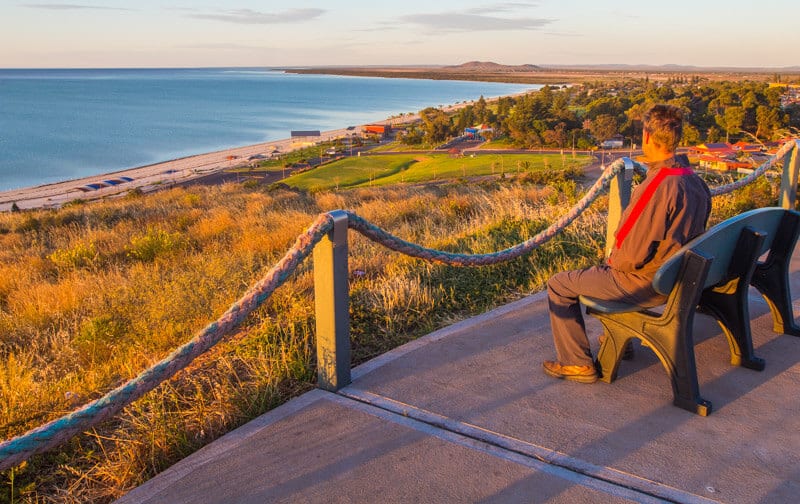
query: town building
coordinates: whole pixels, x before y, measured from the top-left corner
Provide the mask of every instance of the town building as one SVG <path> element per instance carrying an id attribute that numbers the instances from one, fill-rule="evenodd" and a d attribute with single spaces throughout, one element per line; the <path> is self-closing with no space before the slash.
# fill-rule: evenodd
<path id="1" fill-rule="evenodd" d="M 621 135 L 615 135 L 601 142 L 600 147 L 604 149 L 622 148 L 624 144 L 625 137 Z"/>
<path id="2" fill-rule="evenodd" d="M 321 132 L 318 130 L 293 130 L 290 134 L 292 145 L 297 147 L 314 146 L 321 136 Z"/>

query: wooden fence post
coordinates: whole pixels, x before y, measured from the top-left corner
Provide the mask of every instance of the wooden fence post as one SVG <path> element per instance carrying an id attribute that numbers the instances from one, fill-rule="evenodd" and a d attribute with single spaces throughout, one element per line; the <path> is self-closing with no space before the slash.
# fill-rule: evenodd
<path id="1" fill-rule="evenodd" d="M 607 258 L 609 256 L 615 243 L 615 237 L 614 235 L 620 224 L 620 219 L 623 212 L 627 206 L 630 200 L 634 166 L 634 162 L 628 157 L 623 157 L 624 167 L 610 182 L 609 193 L 609 203 L 607 224 L 606 245 L 605 253 Z"/>
<path id="2" fill-rule="evenodd" d="M 351 358 L 349 324 L 348 246 L 347 241 L 348 224 L 347 213 L 341 210 L 329 212 L 334 221 L 334 227 L 315 247 L 313 257 L 314 269 L 318 387 L 335 392 L 351 383 Z"/>
<path id="3" fill-rule="evenodd" d="M 794 148 L 789 151 L 784 158 L 783 163 L 783 171 L 781 180 L 780 195 L 780 206 L 785 209 L 794 209 L 797 195 L 798 177 L 798 173 L 800 170 L 800 157 L 797 152 L 800 151 L 800 140 L 793 140 L 795 144 Z"/>

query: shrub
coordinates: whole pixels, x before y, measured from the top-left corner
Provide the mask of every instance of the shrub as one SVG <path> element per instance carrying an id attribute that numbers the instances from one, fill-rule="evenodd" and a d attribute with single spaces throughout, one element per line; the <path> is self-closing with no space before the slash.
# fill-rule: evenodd
<path id="1" fill-rule="evenodd" d="M 169 233 L 161 229 L 150 227 L 145 234 L 132 237 L 127 252 L 128 256 L 141 261 L 153 261 L 156 257 L 167 254 L 180 249 L 184 246 L 185 241 L 179 233 Z"/>
<path id="2" fill-rule="evenodd" d="M 15 231 L 19 233 L 25 233 L 33 231 L 38 231 L 41 227 L 41 221 L 37 218 L 31 215 L 26 215 L 24 219 L 17 224 Z"/>
<path id="3" fill-rule="evenodd" d="M 99 256 L 96 250 L 94 242 L 84 243 L 86 242 L 79 242 L 72 247 L 73 248 L 56 250 L 47 257 L 61 269 L 73 269 L 91 267 L 97 262 Z"/>
<path id="4" fill-rule="evenodd" d="M 138 188 L 129 189 L 126 194 L 126 199 L 137 199 L 143 196 L 144 192 L 141 188 L 137 187 Z"/>
<path id="5" fill-rule="evenodd" d="M 62 208 L 67 208 L 86 205 L 87 201 L 86 200 L 79 198 L 78 198 L 70 200 L 62 205 Z"/>

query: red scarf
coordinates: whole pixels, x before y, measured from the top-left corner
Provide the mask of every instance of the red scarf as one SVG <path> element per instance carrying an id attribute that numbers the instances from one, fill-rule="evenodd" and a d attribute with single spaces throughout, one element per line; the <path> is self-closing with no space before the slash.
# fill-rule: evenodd
<path id="1" fill-rule="evenodd" d="M 628 233 L 629 233 L 660 184 L 666 176 L 678 176 L 691 175 L 694 171 L 690 168 L 681 167 L 679 168 L 663 168 L 658 172 L 653 180 L 647 187 L 642 195 L 633 208 L 631 213 L 619 229 L 616 236 L 615 248 L 619 249 Z"/>

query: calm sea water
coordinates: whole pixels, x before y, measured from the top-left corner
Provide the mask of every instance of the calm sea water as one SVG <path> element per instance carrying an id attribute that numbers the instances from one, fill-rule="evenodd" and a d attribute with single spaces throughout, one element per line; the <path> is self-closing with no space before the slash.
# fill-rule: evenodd
<path id="1" fill-rule="evenodd" d="M 225 69 L 0 70 L 0 190 L 31 186 L 124 169 L 226 148 L 288 138 L 291 130 L 328 130 L 380 120 L 399 113 L 416 112 L 424 108 L 475 99 L 516 93 L 540 86 L 495 83 L 298 75 L 260 69 Z"/>

